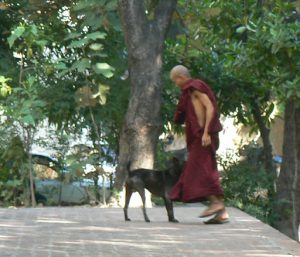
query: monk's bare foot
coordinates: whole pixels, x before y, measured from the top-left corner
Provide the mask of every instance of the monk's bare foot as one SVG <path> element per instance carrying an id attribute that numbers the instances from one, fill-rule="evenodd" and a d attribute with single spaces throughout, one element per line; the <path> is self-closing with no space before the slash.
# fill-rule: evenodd
<path id="1" fill-rule="evenodd" d="M 218 213 L 219 212 L 224 209 L 224 205 L 223 202 L 219 201 L 221 202 L 215 202 L 211 203 L 209 207 L 200 215 L 200 218 L 202 218 L 214 215 Z"/>

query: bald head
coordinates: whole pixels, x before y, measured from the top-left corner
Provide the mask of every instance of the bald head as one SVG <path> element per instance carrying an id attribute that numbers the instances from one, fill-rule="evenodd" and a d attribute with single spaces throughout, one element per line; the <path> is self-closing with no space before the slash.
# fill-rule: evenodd
<path id="1" fill-rule="evenodd" d="M 170 72 L 170 79 L 175 82 L 177 86 L 182 87 L 185 83 L 185 82 L 191 78 L 189 71 L 185 66 L 181 65 L 176 65 L 178 66 L 173 67 Z"/>

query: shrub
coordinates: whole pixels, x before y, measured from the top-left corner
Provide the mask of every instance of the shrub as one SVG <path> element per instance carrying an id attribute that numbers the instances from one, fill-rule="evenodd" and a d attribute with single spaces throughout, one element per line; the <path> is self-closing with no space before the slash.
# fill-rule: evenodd
<path id="1" fill-rule="evenodd" d="M 224 194 L 227 204 L 236 207 L 265 222 L 270 223 L 271 215 L 271 200 L 268 193 L 271 192 L 274 184 L 274 177 L 268 174 L 263 167 L 263 163 L 261 159 L 261 155 L 262 149 L 253 143 L 240 149 L 237 153 L 219 160 L 219 164 L 224 169 L 221 171 L 222 185 L 224 190 Z M 236 156 L 238 156 L 239 160 L 236 160 Z"/>

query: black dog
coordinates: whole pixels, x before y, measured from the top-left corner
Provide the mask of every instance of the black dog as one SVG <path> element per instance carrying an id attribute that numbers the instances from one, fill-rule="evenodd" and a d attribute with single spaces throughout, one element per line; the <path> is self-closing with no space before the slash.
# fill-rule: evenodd
<path id="1" fill-rule="evenodd" d="M 129 170 L 130 163 L 127 168 L 128 170 L 128 178 L 126 179 L 125 186 L 126 192 L 125 199 L 124 214 L 126 222 L 131 220 L 128 217 L 128 207 L 132 193 L 136 191 L 140 194 L 143 204 L 143 212 L 144 218 L 146 222 L 150 222 L 146 212 L 145 203 L 145 189 L 148 189 L 151 193 L 164 199 L 165 205 L 168 215 L 169 222 L 179 222 L 175 219 L 173 209 L 173 204 L 169 197 L 169 193 L 172 188 L 178 180 L 181 173 L 183 167 L 183 163 L 180 164 L 180 162 L 175 156 L 172 160 L 171 167 L 164 171 L 160 171 L 147 169 L 138 169 L 131 171 Z"/>

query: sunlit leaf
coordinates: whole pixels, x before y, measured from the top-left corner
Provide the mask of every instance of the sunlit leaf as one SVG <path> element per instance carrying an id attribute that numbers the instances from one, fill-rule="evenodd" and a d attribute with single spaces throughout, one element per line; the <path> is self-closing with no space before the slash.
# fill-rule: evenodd
<path id="1" fill-rule="evenodd" d="M 87 34 L 85 37 L 85 38 L 93 40 L 100 39 L 104 39 L 106 37 L 106 33 L 102 32 L 92 32 L 94 33 Z"/>
<path id="2" fill-rule="evenodd" d="M 17 39 L 22 36 L 25 31 L 25 27 L 23 26 L 19 26 L 14 30 L 12 31 L 10 36 L 9 36 L 7 40 L 9 44 L 10 49 L 13 45 L 16 39 Z"/>
<path id="3" fill-rule="evenodd" d="M 240 27 L 236 29 L 236 32 L 240 34 L 244 33 L 247 29 L 247 27 L 245 26 L 240 26 Z"/>
<path id="4" fill-rule="evenodd" d="M 102 106 L 103 105 L 106 103 L 107 95 L 110 89 L 109 86 L 103 84 L 99 84 L 98 90 L 99 96 L 99 102 Z"/>
<path id="5" fill-rule="evenodd" d="M 91 50 L 98 51 L 103 49 L 103 45 L 98 43 L 94 43 L 89 46 L 89 47 Z"/>
<path id="6" fill-rule="evenodd" d="M 113 75 L 114 68 L 108 64 L 106 63 L 97 63 L 93 68 L 94 70 L 97 74 L 101 74 L 107 78 L 111 78 Z"/>

